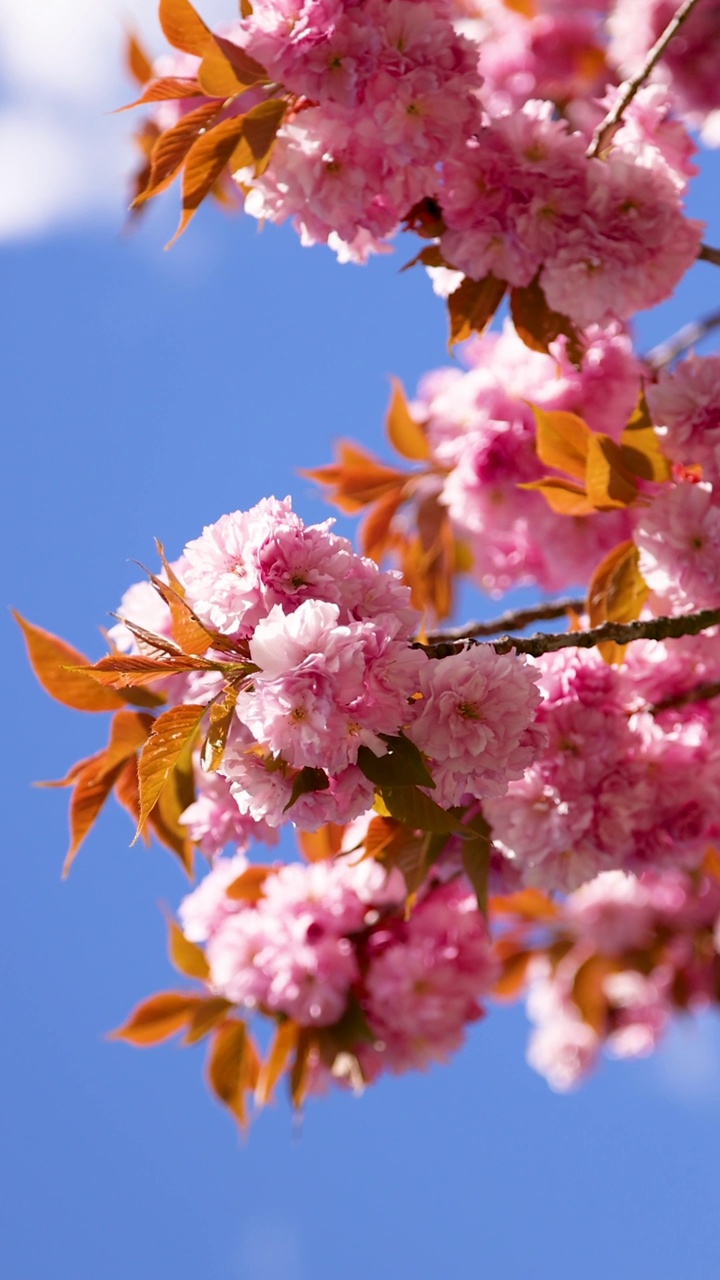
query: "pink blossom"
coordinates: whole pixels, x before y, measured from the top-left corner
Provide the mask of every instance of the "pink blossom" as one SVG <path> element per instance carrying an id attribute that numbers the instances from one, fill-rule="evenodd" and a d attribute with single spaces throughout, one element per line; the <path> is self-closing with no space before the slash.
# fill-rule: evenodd
<path id="1" fill-rule="evenodd" d="M 648 405 L 666 454 L 675 462 L 685 466 L 699 464 L 702 468 L 703 479 L 714 485 L 720 482 L 720 356 L 697 357 L 693 356 L 679 362 L 671 369 L 662 370 L 655 384 L 647 387 Z"/>
<path id="2" fill-rule="evenodd" d="M 441 660 L 428 662 L 420 671 L 421 701 L 406 733 L 428 757 L 436 787 L 434 797 L 444 808 L 459 804 L 465 796 L 502 796 L 510 780 L 520 778 L 544 743 L 544 734 L 532 723 L 540 698 L 536 685 L 539 673 L 517 656 L 499 655 L 489 646 L 473 646 Z"/>
<path id="3" fill-rule="evenodd" d="M 640 557 L 640 570 L 649 588 L 658 595 L 684 611 L 717 605 L 720 600 L 720 510 L 712 485 L 705 483 L 695 484 L 687 482 L 664 489 L 640 517 L 635 535 Z"/>

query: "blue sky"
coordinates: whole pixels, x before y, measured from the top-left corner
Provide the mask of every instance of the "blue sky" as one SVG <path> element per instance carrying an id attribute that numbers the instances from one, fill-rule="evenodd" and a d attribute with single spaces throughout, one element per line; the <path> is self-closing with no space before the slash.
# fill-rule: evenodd
<path id="1" fill-rule="evenodd" d="M 106 731 L 100 717 L 82 717 L 51 702 L 36 685 L 23 659 L 19 637 L 6 614 L 2 632 L 6 679 L 4 926 L 0 936 L 5 992 L 2 1128 L 5 1176 L 0 1206 L 0 1274 L 9 1280 L 305 1280 L 469 1276 L 490 1280 L 608 1280 L 609 1276 L 704 1280 L 720 1266 L 717 1141 L 720 1112 L 720 1030 L 713 1020 L 676 1031 L 663 1052 L 649 1062 L 605 1065 L 576 1095 L 558 1098 L 524 1064 L 526 1024 L 520 1011 L 493 1010 L 449 1068 L 379 1084 L 358 1100 L 340 1094 L 310 1105 L 299 1128 L 282 1102 L 265 1112 L 243 1143 L 201 1084 L 202 1053 L 167 1046 L 141 1052 L 103 1039 L 141 997 L 175 983 L 165 953 L 160 903 L 177 904 L 184 881 L 166 851 L 128 847 L 131 833 L 123 814 L 108 811 L 81 852 L 68 882 L 61 883 L 67 793 L 31 789 L 33 779 L 60 777 L 71 761 L 98 748 Z M 6 603 L 97 656 L 102 626 L 160 537 L 170 555 L 225 511 L 291 492 L 304 519 L 326 518 L 327 510 L 295 469 L 328 461 L 332 439 L 349 434 L 379 449 L 390 372 L 412 389 L 420 373 L 445 362 L 443 310 L 420 273 L 396 274 L 412 244 L 362 270 L 338 266 L 327 251 L 302 251 L 293 235 L 204 211 L 169 255 L 161 251 L 177 217 L 172 195 L 133 237 L 123 238 L 121 183 L 83 223 L 50 217 L 43 237 L 8 239 L 0 249 L 3 277 L 4 520 Z M 641 323 L 645 348 L 717 302 L 720 273 L 701 263 L 672 302 Z M 710 156 L 693 211 L 717 205 L 719 157 Z M 720 219 L 715 211 L 707 240 L 720 243 Z"/>

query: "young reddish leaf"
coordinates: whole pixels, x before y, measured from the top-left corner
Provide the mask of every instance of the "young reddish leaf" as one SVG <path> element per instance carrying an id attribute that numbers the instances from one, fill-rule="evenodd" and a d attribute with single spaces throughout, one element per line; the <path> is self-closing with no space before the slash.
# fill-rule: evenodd
<path id="1" fill-rule="evenodd" d="M 194 143 L 202 136 L 220 111 L 222 104 L 217 101 L 205 102 L 185 115 L 173 126 L 162 133 L 154 144 L 150 158 L 150 166 L 145 186 L 137 194 L 131 205 L 131 209 L 136 210 L 146 201 L 168 187 L 180 169 Z"/>
<path id="2" fill-rule="evenodd" d="M 160 578 L 150 574 L 150 581 L 169 608 L 171 616 L 171 635 L 182 654 L 199 656 L 203 654 L 212 646 L 213 638 L 189 605 L 185 602 L 183 588 L 179 592 L 175 586 L 165 582 Z"/>
<path id="3" fill-rule="evenodd" d="M 706 849 L 701 866 L 702 872 L 720 883 L 720 852 L 711 846 Z"/>
<path id="4" fill-rule="evenodd" d="M 423 837 L 417 835 L 406 827 L 399 826 L 396 833 L 378 856 L 385 865 L 399 870 L 404 879 L 408 901 L 412 900 L 426 877 L 428 869 L 426 861 L 426 842 Z"/>
<path id="5" fill-rule="evenodd" d="M 414 461 L 427 461 L 430 457 L 428 442 L 422 427 L 410 414 L 402 384 L 399 379 L 393 377 L 391 381 L 392 389 L 391 397 L 385 420 L 385 428 L 391 444 L 401 456 Z"/>
<path id="6" fill-rule="evenodd" d="M 116 710 L 124 705 L 124 698 L 113 691 L 100 689 L 83 671 L 91 666 L 87 658 L 58 637 L 27 622 L 14 610 L 13 616 L 23 632 L 30 664 L 37 679 L 46 692 L 62 704 L 81 711 L 101 711 Z"/>
<path id="7" fill-rule="evenodd" d="M 71 842 L 63 864 L 62 877 L 66 877 L 80 845 L 89 832 L 113 787 L 124 765 L 124 760 L 109 770 L 105 765 L 105 751 L 89 760 L 83 769 L 76 776 L 69 808 Z"/>
<path id="8" fill-rule="evenodd" d="M 374 502 L 397 489 L 398 485 L 404 485 L 408 478 L 407 473 L 381 464 L 376 458 L 352 442 L 341 441 L 337 448 L 338 459 L 336 463 L 312 470 L 302 470 L 300 474 L 334 490 L 326 497 L 342 511 L 351 514 Z"/>
<path id="9" fill-rule="evenodd" d="M 274 873 L 272 867 L 251 866 L 244 871 L 225 890 L 226 898 L 232 898 L 233 902 L 259 902 L 264 895 L 263 886 L 268 877 Z"/>
<path id="10" fill-rule="evenodd" d="M 231 173 L 252 165 L 256 176 L 261 175 L 267 167 L 276 137 L 288 108 L 287 102 L 276 98 L 272 98 L 256 105 L 242 117 L 242 134 L 228 162 Z"/>
<path id="11" fill-rule="evenodd" d="M 194 736 L 202 718 L 206 711 L 206 707 L 189 704 L 176 706 L 161 715 L 155 720 L 151 734 L 142 751 L 138 765 L 138 772 L 140 795 L 140 817 L 135 839 L 139 835 L 149 815 L 154 808 L 183 751 Z"/>
<path id="12" fill-rule="evenodd" d="M 661 451 L 659 440 L 650 416 L 644 393 L 642 390 L 638 403 L 621 436 L 622 461 L 625 468 L 633 475 L 652 482 L 663 482 L 669 480 L 671 475 L 670 463 Z"/>
<path id="13" fill-rule="evenodd" d="M 213 772 L 218 768 L 222 760 L 229 731 L 234 719 L 235 708 L 238 690 L 231 687 L 225 690 L 222 700 L 211 705 L 209 711 L 209 728 L 201 752 L 201 760 L 202 768 L 207 772 Z"/>
<path id="14" fill-rule="evenodd" d="M 637 496 L 637 484 L 633 477 L 626 469 L 622 449 L 608 436 L 600 434 L 591 437 L 588 446 L 585 480 L 588 497 L 596 509 L 600 511 L 624 508 L 633 504 Z"/>
<path id="15" fill-rule="evenodd" d="M 507 288 L 506 283 L 497 279 L 491 273 L 479 282 L 467 277 L 447 298 L 449 329 L 448 350 L 451 351 L 456 344 L 468 338 L 473 332 L 482 333 L 492 320 Z"/>
<path id="16" fill-rule="evenodd" d="M 101 659 L 95 665 L 80 668 L 100 685 L 119 689 L 151 682 L 173 674 L 183 673 L 194 670 L 215 670 L 215 664 L 198 657 L 178 653 L 170 657 L 158 659 L 135 655 L 127 655 L 113 654 Z"/>
<path id="17" fill-rule="evenodd" d="M 167 101 L 203 97 L 203 91 L 197 79 L 193 77 L 174 77 L 168 76 L 152 80 L 147 85 L 140 96 L 132 102 L 124 105 L 117 109 L 115 113 L 121 113 L 141 105 L 158 101 Z"/>
<path id="18" fill-rule="evenodd" d="M 551 509 L 557 514 L 576 517 L 591 515 L 596 509 L 589 500 L 584 487 L 569 480 L 547 476 L 539 480 L 518 484 L 518 488 L 540 493 Z"/>
<path id="19" fill-rule="evenodd" d="M 558 910 L 552 900 L 535 888 L 526 888 L 510 895 L 494 896 L 489 904 L 492 915 L 512 915 L 533 921 L 545 921 L 557 918 Z"/>
<path id="20" fill-rule="evenodd" d="M 422 249 L 409 261 L 400 268 L 400 273 L 403 273 L 419 263 L 427 267 L 444 267 L 448 268 L 449 264 L 446 261 L 438 244 L 432 244 L 426 246 Z"/>
<path id="21" fill-rule="evenodd" d="M 551 343 L 561 335 L 566 337 L 566 352 L 572 363 L 579 367 L 583 356 L 583 344 L 581 335 L 567 316 L 550 308 L 537 277 L 529 286 L 522 288 L 512 288 L 510 294 L 510 308 L 512 320 L 519 337 L 533 351 L 547 352 Z"/>
<path id="22" fill-rule="evenodd" d="M 407 834 L 408 829 L 396 820 L 390 817 L 385 817 L 378 815 L 370 820 L 366 834 L 362 842 L 363 857 L 379 858 L 398 836 L 399 832 Z"/>
<path id="23" fill-rule="evenodd" d="M 536 426 L 536 450 L 539 458 L 546 465 L 567 473 L 580 482 L 585 482 L 588 453 L 593 434 L 583 420 L 575 414 L 564 411 L 546 411 L 531 404 Z"/>
<path id="24" fill-rule="evenodd" d="M 257 1055 L 244 1023 L 238 1020 L 228 1019 L 215 1030 L 212 1040 L 207 1065 L 207 1075 L 209 1086 L 219 1101 L 229 1108 L 243 1129 L 246 1125 L 245 1092 L 256 1087 L 258 1072 Z"/>
<path id="25" fill-rule="evenodd" d="M 152 77 L 152 62 L 140 44 L 135 34 L 131 30 L 127 34 L 125 50 L 125 65 L 129 75 L 141 86 L 145 85 Z"/>
<path id="26" fill-rule="evenodd" d="M 392 524 L 396 513 L 405 498 L 405 484 L 398 486 L 370 506 L 359 528 L 358 533 L 362 554 L 379 564 L 392 539 Z"/>
<path id="27" fill-rule="evenodd" d="M 164 992 L 151 997 L 136 1007 L 125 1024 L 110 1034 L 110 1039 L 120 1039 L 137 1046 L 150 1046 L 168 1038 L 186 1025 L 197 1007 L 200 997 L 192 993 L 174 992 Z"/>
<path id="28" fill-rule="evenodd" d="M 134 711 L 123 710 L 116 712 L 112 719 L 109 743 L 105 753 L 105 769 L 110 772 L 117 764 L 126 762 L 130 758 L 143 746 L 154 724 L 154 718 L 147 713 Z"/>
<path id="29" fill-rule="evenodd" d="M 126 762 L 119 774 L 114 785 L 114 792 L 116 800 L 129 814 L 136 828 L 139 819 L 140 812 L 139 799 L 139 787 L 137 773 L 137 760 L 133 758 Z M 146 847 L 150 844 L 150 839 L 146 829 L 143 833 L 143 841 Z"/>
<path id="30" fill-rule="evenodd" d="M 213 45 L 213 35 L 188 0 L 160 0 L 158 13 L 160 25 L 167 40 L 175 48 L 187 53 L 200 57 Z"/>
<path id="31" fill-rule="evenodd" d="M 603 559 L 593 575 L 588 589 L 587 610 L 590 626 L 595 627 L 607 621 L 622 623 L 631 622 L 638 618 L 648 594 L 648 588 L 640 573 L 638 549 L 630 539 L 618 545 Z M 599 652 L 608 664 L 619 664 L 623 660 L 625 649 L 609 640 L 598 646 Z"/>
<path id="32" fill-rule="evenodd" d="M 204 953 L 201 948 L 186 938 L 182 930 L 172 918 L 168 918 L 168 953 L 170 961 L 177 970 L 185 976 L 203 981 L 207 981 L 210 975 L 210 969 Z"/>
<path id="33" fill-rule="evenodd" d="M 316 832 L 296 831 L 296 837 L 302 856 L 310 863 L 333 858 L 340 850 L 345 829 L 344 826 L 329 823 L 321 826 Z"/>
<path id="34" fill-rule="evenodd" d="M 271 1099 L 276 1085 L 285 1068 L 291 1053 L 298 1048 L 299 1025 L 288 1018 L 279 1023 L 268 1051 L 267 1057 L 261 1066 L 256 1087 L 255 1100 L 259 1106 L 267 1105 Z"/>
<path id="35" fill-rule="evenodd" d="M 155 806 L 149 815 L 148 822 L 155 837 L 178 857 L 188 877 L 192 880 L 193 858 L 193 845 L 189 838 L 187 827 L 181 821 L 183 813 L 195 800 L 193 757 L 194 738 L 191 736 L 180 753 L 176 765 L 162 789 Z"/>
<path id="36" fill-rule="evenodd" d="M 182 213 L 178 229 L 165 247 L 169 249 L 182 233 L 226 166 L 243 132 L 244 122 L 243 117 L 233 117 L 209 128 L 194 140 L 186 155 L 182 184 Z"/>
<path id="37" fill-rule="evenodd" d="M 200 998 L 196 1007 L 190 1019 L 186 1033 L 183 1039 L 183 1044 L 188 1045 L 200 1041 L 215 1027 L 221 1022 L 225 1020 L 227 1014 L 233 1007 L 232 1003 L 224 998 L 211 996 L 207 998 Z"/>
<path id="38" fill-rule="evenodd" d="M 234 97 L 253 85 L 267 83 L 267 74 L 264 67 L 253 59 L 240 47 L 225 38 L 215 35 L 213 41 L 213 46 L 206 51 L 198 72 L 198 78 L 206 94 L 226 99 Z"/>

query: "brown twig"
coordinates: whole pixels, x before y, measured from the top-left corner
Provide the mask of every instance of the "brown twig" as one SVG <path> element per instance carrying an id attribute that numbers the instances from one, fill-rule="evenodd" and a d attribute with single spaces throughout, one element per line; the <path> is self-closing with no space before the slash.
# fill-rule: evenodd
<path id="1" fill-rule="evenodd" d="M 641 639 L 662 640 L 697 634 L 714 626 L 720 625 L 720 608 L 700 610 L 694 613 L 637 620 L 626 624 L 607 622 L 589 630 L 563 633 L 537 633 L 527 638 L 506 635 L 495 641 L 480 641 L 492 646 L 500 655 L 511 651 L 536 657 L 567 648 L 592 648 L 608 640 L 622 646 Z M 454 637 L 449 641 L 440 635 L 435 643 L 418 645 L 434 658 L 442 658 L 459 651 L 462 643 L 456 633 L 449 633 Z"/>
<path id="2" fill-rule="evenodd" d="M 712 263 L 713 265 L 720 266 L 720 250 L 708 245 L 702 244 L 698 253 L 698 259 Z"/>
<path id="3" fill-rule="evenodd" d="M 711 699 L 720 695 L 720 681 L 702 683 L 682 693 L 670 696 L 644 708 L 654 715 L 666 710 L 672 709 L 697 702 Z"/>
<path id="4" fill-rule="evenodd" d="M 668 45 L 695 7 L 697 0 L 685 0 L 648 53 L 642 68 L 630 79 L 620 86 L 620 96 L 613 107 L 597 127 L 586 153 L 588 158 L 594 158 L 600 155 L 606 148 L 620 124 L 625 111 L 664 53 Z"/>
<path id="5" fill-rule="evenodd" d="M 503 633 L 522 630 L 532 623 L 547 620 L 554 620 L 570 613 L 581 614 L 585 608 L 585 598 L 575 599 L 568 598 L 544 603 L 522 609 L 506 612 L 493 620 L 470 623 L 454 630 L 430 633 L 427 638 L 427 643 L 451 643 L 479 637 L 487 637 Z"/>
<path id="6" fill-rule="evenodd" d="M 669 338 L 652 349 L 645 357 L 646 362 L 655 370 L 662 369 L 714 330 L 720 326 L 720 309 L 684 326 Z"/>

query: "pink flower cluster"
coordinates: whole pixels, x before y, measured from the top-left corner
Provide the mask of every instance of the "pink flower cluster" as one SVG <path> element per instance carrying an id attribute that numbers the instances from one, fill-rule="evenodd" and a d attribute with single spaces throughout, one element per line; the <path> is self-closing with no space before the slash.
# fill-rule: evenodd
<path id="1" fill-rule="evenodd" d="M 443 1060 L 461 1044 L 465 1025 L 482 1014 L 477 999 L 486 993 L 495 975 L 485 923 L 466 884 L 430 885 L 408 918 L 404 913 L 405 888 L 402 876 L 369 859 L 353 863 L 346 858 L 309 865 L 295 864 L 273 869 L 264 881 L 262 897 L 255 904 L 226 897 L 227 887 L 248 867 L 243 858 L 218 859 L 208 876 L 181 904 L 180 916 L 187 939 L 204 945 L 210 969 L 209 988 L 247 1010 L 268 1016 L 293 1018 L 301 1027 L 321 1029 L 337 1025 L 352 1002 L 365 1018 L 369 1033 L 350 1047 L 361 1064 L 364 1079 L 373 1079 L 383 1068 L 398 1072 Z"/>
<path id="2" fill-rule="evenodd" d="M 453 5 L 444 0 L 264 0 L 243 23 L 243 42 L 248 52 L 267 67 L 270 77 L 300 97 L 303 107 L 281 130 L 269 168 L 259 180 L 244 172 L 239 176 L 252 187 L 245 208 L 254 216 L 277 222 L 291 216 L 304 244 L 328 241 L 341 257 L 362 260 L 396 229 L 401 219 L 420 199 L 437 191 L 437 165 L 446 154 L 462 147 L 479 120 L 477 47 L 453 29 Z"/>
<path id="3" fill-rule="evenodd" d="M 537 458 L 532 403 L 544 409 L 569 410 L 584 418 L 590 427 L 618 439 L 633 410 L 640 390 L 641 369 L 628 336 L 618 327 L 589 330 L 581 367 L 577 370 L 566 357 L 564 338 L 553 344 L 552 356 L 534 352 L 523 344 L 508 321 L 501 334 L 490 333 L 465 345 L 462 358 L 471 367 L 439 370 L 424 377 L 411 409 L 419 421 L 425 422 L 432 457 L 443 477 L 439 500 L 447 507 L 458 537 L 467 543 L 473 560 L 473 575 L 483 590 L 497 596 L 512 586 L 535 583 L 548 592 L 586 582 L 602 558 L 611 548 L 632 535 L 634 515 L 626 511 L 571 518 L 553 513 L 541 495 L 518 489 L 519 484 L 539 479 L 546 470 Z"/>
<path id="4" fill-rule="evenodd" d="M 702 225 L 683 217 L 680 198 L 687 178 L 663 144 L 663 125 L 654 136 L 642 133 L 633 122 L 645 99 L 641 90 L 605 159 L 586 159 L 587 135 L 554 118 L 551 102 L 530 101 L 522 109 L 489 119 L 461 154 L 452 155 L 443 166 L 443 186 L 440 201 L 447 230 L 439 241 L 448 264 L 477 280 L 490 273 L 514 286 L 527 286 L 537 274 L 549 305 L 582 327 L 624 319 L 667 298 L 698 254 Z"/>
<path id="5" fill-rule="evenodd" d="M 569 897 L 562 907 L 562 923 L 570 945 L 554 968 L 544 957 L 533 960 L 527 1010 L 535 1026 L 528 1048 L 528 1062 L 546 1078 L 553 1089 L 563 1091 L 574 1086 L 594 1064 L 603 1046 L 616 1057 L 636 1057 L 652 1052 L 676 1009 L 699 1011 L 717 1000 L 720 965 L 716 942 L 720 912 L 720 885 L 708 876 L 700 877 L 696 885 L 680 872 L 647 873 L 638 879 L 615 872 L 604 873 Z M 583 1017 L 588 983 L 594 983 L 589 1020 Z"/>
<path id="6" fill-rule="evenodd" d="M 664 643 L 646 642 L 632 646 L 625 667 L 607 667 L 596 652 L 565 650 L 538 660 L 544 697 L 536 721 L 547 733 L 547 745 L 520 781 L 511 782 L 505 796 L 484 805 L 497 845 L 520 870 L 524 882 L 549 890 L 571 890 L 603 871 L 615 869 L 638 873 L 654 868 L 700 865 L 707 845 L 719 832 L 716 798 L 720 784 L 719 713 L 713 700 L 654 707 L 720 675 L 717 647 L 710 638 Z"/>

